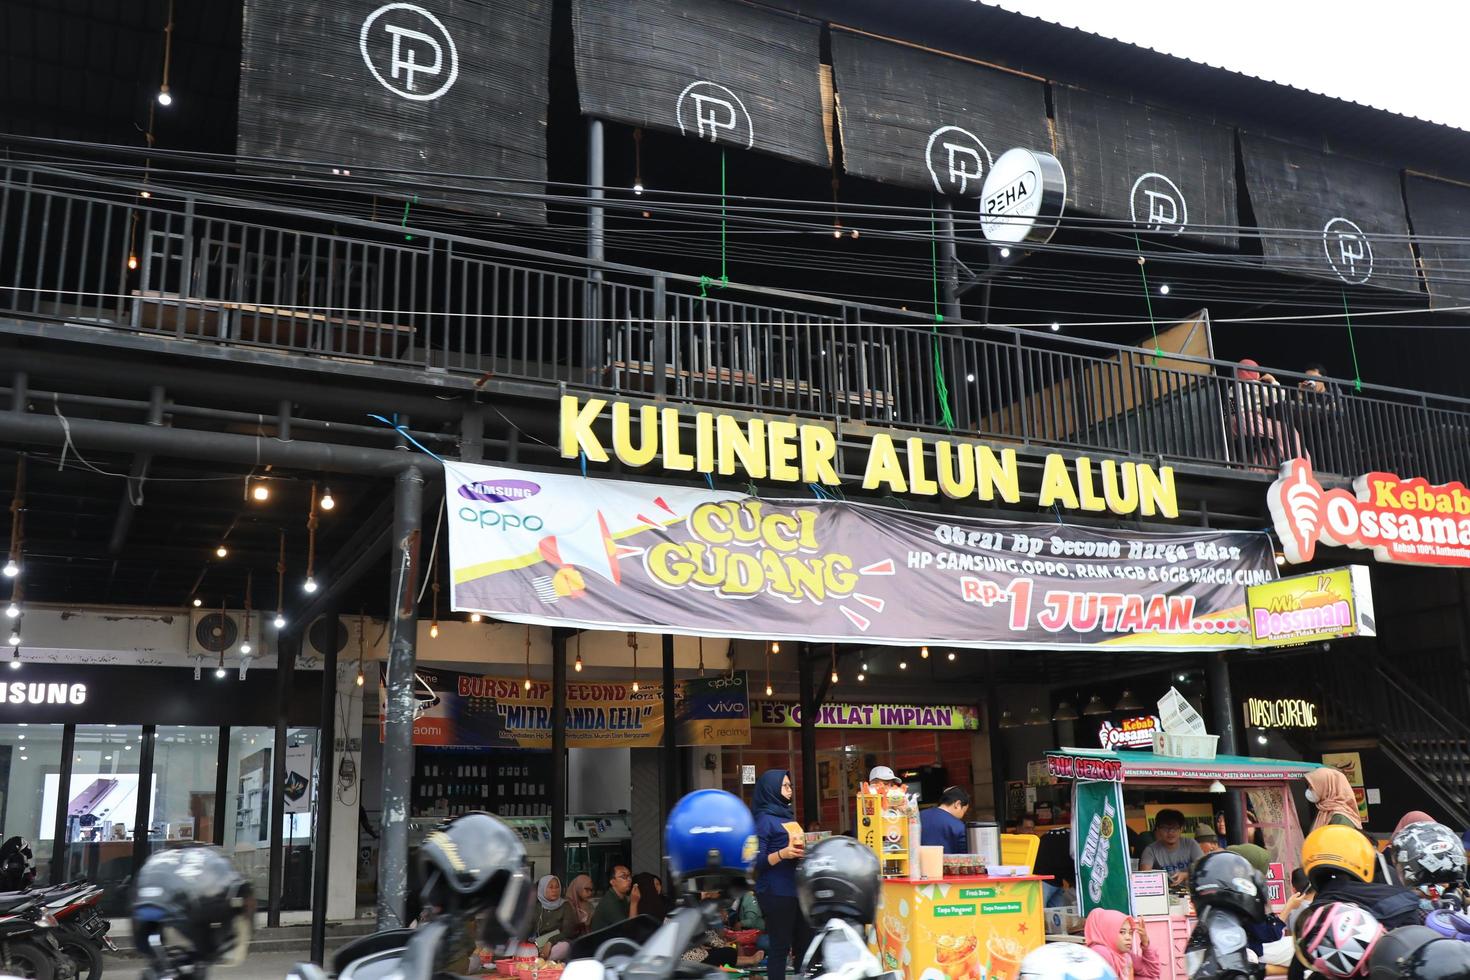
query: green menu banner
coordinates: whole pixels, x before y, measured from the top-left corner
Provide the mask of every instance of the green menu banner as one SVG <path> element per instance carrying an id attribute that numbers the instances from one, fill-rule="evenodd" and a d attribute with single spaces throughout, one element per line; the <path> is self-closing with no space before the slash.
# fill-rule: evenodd
<path id="1" fill-rule="evenodd" d="M 1132 899 L 1129 878 L 1129 863 L 1121 783 L 1108 781 L 1080 781 L 1075 784 L 1072 833 L 1078 877 L 1079 914 L 1085 917 L 1092 908 L 1106 908 L 1132 915 Z"/>

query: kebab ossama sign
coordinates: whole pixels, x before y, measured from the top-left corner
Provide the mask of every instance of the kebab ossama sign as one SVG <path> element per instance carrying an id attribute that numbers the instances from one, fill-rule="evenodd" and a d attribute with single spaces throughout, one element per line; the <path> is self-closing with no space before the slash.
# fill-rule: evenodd
<path id="1" fill-rule="evenodd" d="M 1388 472 L 1372 472 L 1353 480 L 1353 493 L 1343 489 L 1325 490 L 1312 473 L 1310 461 L 1299 458 L 1283 463 L 1280 476 L 1268 492 L 1268 506 L 1287 561 L 1299 564 L 1313 560 L 1318 543 L 1372 551 L 1377 561 L 1452 567 L 1470 567 L 1470 492 L 1459 482 L 1435 485 L 1422 478 L 1404 478 Z"/>

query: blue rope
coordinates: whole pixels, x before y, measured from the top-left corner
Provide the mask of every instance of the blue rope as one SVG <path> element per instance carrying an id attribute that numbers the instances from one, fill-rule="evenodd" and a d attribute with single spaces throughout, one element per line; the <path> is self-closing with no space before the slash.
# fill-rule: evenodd
<path id="1" fill-rule="evenodd" d="M 396 422 L 396 412 L 392 421 L 381 415 L 369 413 L 369 417 L 385 424 L 397 431 L 400 435 L 430 457 L 443 464 L 445 460 L 414 438 L 409 432 L 406 425 L 401 425 Z"/>

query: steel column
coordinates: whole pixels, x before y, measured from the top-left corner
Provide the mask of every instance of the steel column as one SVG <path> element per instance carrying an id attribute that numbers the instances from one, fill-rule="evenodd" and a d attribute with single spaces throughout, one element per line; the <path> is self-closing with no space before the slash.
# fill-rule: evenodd
<path id="1" fill-rule="evenodd" d="M 51 875 L 50 880 L 53 885 L 63 883 L 67 880 L 66 869 L 68 861 L 68 832 L 69 828 L 68 807 L 59 804 L 56 808 L 53 826 L 53 849 L 51 861 Z M 64 725 L 61 747 L 62 752 L 58 785 L 64 787 L 71 786 L 75 748 L 76 725 L 72 724 Z"/>
<path id="2" fill-rule="evenodd" d="M 324 966 L 324 955 L 328 894 L 328 876 L 334 797 L 326 788 L 332 787 L 335 755 L 338 651 L 336 642 L 339 625 L 338 609 L 331 607 L 322 616 L 321 621 L 327 642 L 323 653 L 322 684 L 318 741 L 317 786 L 317 800 L 313 846 L 313 867 L 310 950 L 311 962 Z"/>
<path id="3" fill-rule="evenodd" d="M 284 881 L 284 832 L 283 817 L 285 806 L 286 756 L 288 733 L 288 716 L 295 664 L 307 623 L 290 623 L 277 637 L 276 698 L 276 715 L 273 740 L 272 775 L 268 808 L 269 830 L 269 866 L 267 926 L 279 927 Z"/>
<path id="4" fill-rule="evenodd" d="M 146 725 L 142 728 L 138 766 L 139 778 L 133 832 L 132 864 L 134 878 L 148 857 L 150 850 L 150 820 L 152 808 L 152 778 L 156 732 L 156 726 Z"/>
<path id="5" fill-rule="evenodd" d="M 663 634 L 662 641 L 663 732 L 661 759 L 661 811 L 660 826 L 666 825 L 669 815 L 680 796 L 678 781 L 677 717 L 674 694 L 675 680 L 675 637 L 671 634 Z"/>
<path id="6" fill-rule="evenodd" d="M 552 721 L 551 744 L 552 775 L 551 786 L 551 872 L 564 882 L 566 873 L 565 846 L 565 825 L 568 802 L 566 734 L 567 677 L 566 662 L 568 630 L 555 627 L 552 631 Z"/>
<path id="7" fill-rule="evenodd" d="M 1218 751 L 1223 754 L 1239 754 L 1234 717 L 1234 708 L 1226 651 L 1205 653 L 1209 712 L 1212 726 L 1218 736 Z M 1247 843 L 1242 791 L 1234 790 L 1227 793 L 1224 801 L 1229 841 Z"/>
<path id="8" fill-rule="evenodd" d="M 802 713 L 800 721 L 800 751 L 802 763 L 800 786 L 803 824 L 809 829 L 819 823 L 820 805 L 816 758 L 816 720 L 818 709 L 812 665 L 808 660 L 806 643 L 797 643 L 796 655 L 799 677 L 799 701 Z"/>
<path id="9" fill-rule="evenodd" d="M 224 816 L 227 812 L 225 805 L 228 792 L 228 776 L 230 728 L 226 726 L 219 726 L 216 760 L 215 796 L 214 802 L 212 843 L 219 847 L 224 845 Z"/>
<path id="10" fill-rule="evenodd" d="M 957 329 L 961 316 L 961 308 L 959 292 L 957 248 L 954 214 L 951 204 L 945 199 L 938 207 L 939 240 L 938 245 L 939 267 L 942 301 L 941 311 L 950 329 Z"/>
<path id="11" fill-rule="evenodd" d="M 403 924 L 408 870 L 408 824 L 414 756 L 412 737 L 415 703 L 413 690 L 416 659 L 418 557 L 424 481 L 419 469 L 410 466 L 399 473 L 395 486 L 390 610 L 390 636 L 382 768 L 382 812 L 378 877 L 377 930 L 400 928 Z"/>

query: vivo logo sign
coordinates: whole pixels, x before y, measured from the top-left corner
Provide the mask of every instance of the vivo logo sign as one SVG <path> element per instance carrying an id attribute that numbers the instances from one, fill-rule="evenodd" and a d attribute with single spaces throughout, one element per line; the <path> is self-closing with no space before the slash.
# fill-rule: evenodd
<path id="1" fill-rule="evenodd" d="M 23 705 L 80 705 L 85 703 L 87 695 L 86 685 L 77 683 L 0 682 L 0 704 Z"/>
<path id="2" fill-rule="evenodd" d="M 528 499 L 538 494 L 541 490 L 540 485 L 530 481 L 514 480 L 503 480 L 499 481 L 482 481 L 461 485 L 458 489 L 459 494 L 467 499 L 491 503 L 508 503 Z"/>

